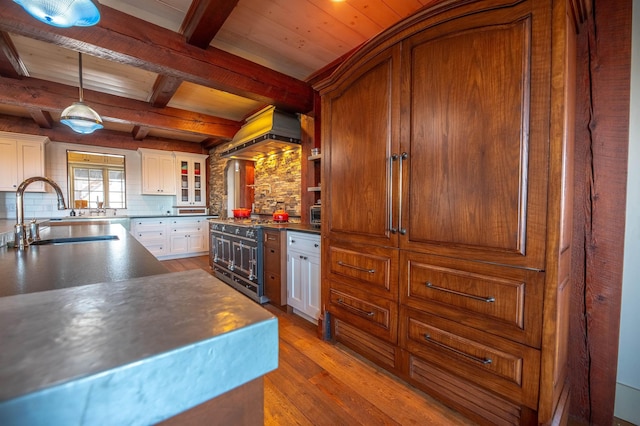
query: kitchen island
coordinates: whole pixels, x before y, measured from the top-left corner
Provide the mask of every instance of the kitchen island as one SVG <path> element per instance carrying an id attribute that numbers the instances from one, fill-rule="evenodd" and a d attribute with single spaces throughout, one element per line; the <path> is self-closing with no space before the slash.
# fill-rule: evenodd
<path id="1" fill-rule="evenodd" d="M 234 395 L 231 404 L 242 409 L 235 411 L 261 421 L 263 411 L 262 376 L 277 367 L 278 353 L 277 318 L 202 270 L 170 273 L 119 225 L 54 226 L 42 233 L 42 239 L 67 235 L 117 235 L 119 239 L 58 245 L 31 246 L 22 252 L 9 248 L 0 249 L 0 270 L 5 297 L 0 298 L 0 343 L 0 424 L 150 424 L 165 420 L 177 422 L 194 412 L 209 424 L 219 424 L 231 418 L 228 395 Z M 94 284 L 93 280 L 100 276 L 107 278 Z"/>

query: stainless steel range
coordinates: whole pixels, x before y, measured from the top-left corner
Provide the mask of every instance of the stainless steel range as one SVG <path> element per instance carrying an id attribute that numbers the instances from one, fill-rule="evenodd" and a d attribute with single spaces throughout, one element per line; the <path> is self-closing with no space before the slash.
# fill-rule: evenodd
<path id="1" fill-rule="evenodd" d="M 210 221 L 210 265 L 218 278 L 259 303 L 265 303 L 270 300 L 264 295 L 263 272 L 263 232 L 261 227 L 255 227 L 250 223 L 244 223 L 237 221 Z"/>

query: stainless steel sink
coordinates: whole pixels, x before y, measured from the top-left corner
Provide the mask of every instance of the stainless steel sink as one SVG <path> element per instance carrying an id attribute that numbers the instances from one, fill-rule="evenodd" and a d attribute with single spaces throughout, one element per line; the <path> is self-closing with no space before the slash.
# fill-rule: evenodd
<path id="1" fill-rule="evenodd" d="M 119 239 L 117 235 L 103 235 L 99 236 L 92 236 L 70 237 L 55 238 L 32 241 L 29 245 L 44 245 L 67 244 L 74 243 L 91 242 L 100 241 L 117 240 Z"/>

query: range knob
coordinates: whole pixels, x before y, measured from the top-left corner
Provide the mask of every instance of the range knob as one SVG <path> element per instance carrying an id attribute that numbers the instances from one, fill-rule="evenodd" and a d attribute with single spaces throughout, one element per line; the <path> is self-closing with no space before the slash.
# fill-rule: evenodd
<path id="1" fill-rule="evenodd" d="M 220 227 L 221 232 L 224 232 L 226 227 L 224 226 L 226 225 L 221 225 L 221 229 Z"/>
<path id="2" fill-rule="evenodd" d="M 252 229 L 248 229 L 246 233 L 246 237 L 251 238 L 254 236 L 254 231 Z"/>
<path id="3" fill-rule="evenodd" d="M 236 228 L 235 233 L 237 235 L 241 234 L 240 233 L 240 228 Z"/>

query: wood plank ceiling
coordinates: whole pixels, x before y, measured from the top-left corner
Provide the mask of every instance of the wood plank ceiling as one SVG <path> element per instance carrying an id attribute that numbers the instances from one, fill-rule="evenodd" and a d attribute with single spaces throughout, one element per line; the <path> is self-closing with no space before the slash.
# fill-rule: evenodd
<path id="1" fill-rule="evenodd" d="M 11 0 L 0 0 L 0 130 L 14 131 L 26 126 L 13 124 L 27 116 L 27 126 L 54 131 L 61 135 L 73 133 L 58 122 L 61 111 L 78 99 L 78 51 L 83 54 L 84 99 L 105 121 L 105 130 L 96 132 L 120 132 L 135 140 L 159 138 L 199 143 L 206 148 L 231 139 L 245 118 L 266 105 L 274 105 L 286 111 L 308 113 L 313 109 L 313 92 L 309 80 L 332 69 L 349 53 L 376 34 L 423 7 L 437 3 L 442 0 L 349 0 L 338 2 L 330 0 L 141 0 L 134 2 L 119 0 L 100 0 L 101 21 L 94 27 L 61 29 L 42 24 L 30 16 Z"/>

